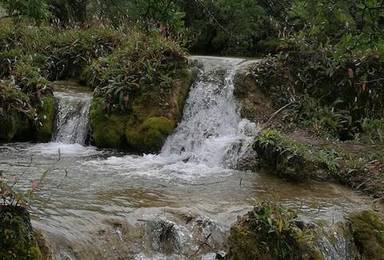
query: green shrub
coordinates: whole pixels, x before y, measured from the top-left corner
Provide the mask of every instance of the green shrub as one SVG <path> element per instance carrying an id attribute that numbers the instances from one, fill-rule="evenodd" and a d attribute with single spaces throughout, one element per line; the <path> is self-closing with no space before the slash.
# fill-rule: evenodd
<path id="1" fill-rule="evenodd" d="M 382 119 L 368 119 L 368 118 L 363 121 L 362 126 L 362 133 L 360 138 L 362 141 L 366 141 L 373 144 L 382 143 L 384 142 L 384 120 Z"/>
<path id="2" fill-rule="evenodd" d="M 94 62 L 85 72 L 83 76 L 88 84 L 95 88 L 95 95 L 104 99 L 109 106 L 109 110 L 116 110 L 125 111 L 129 108 L 128 104 L 132 103 L 132 100 L 144 92 L 157 91 L 169 92 L 172 86 L 174 78 L 178 77 L 177 73 L 183 70 L 187 65 L 184 53 L 176 44 L 163 38 L 157 34 L 150 36 L 139 33 L 133 33 L 129 41 L 115 51 L 110 55 Z"/>

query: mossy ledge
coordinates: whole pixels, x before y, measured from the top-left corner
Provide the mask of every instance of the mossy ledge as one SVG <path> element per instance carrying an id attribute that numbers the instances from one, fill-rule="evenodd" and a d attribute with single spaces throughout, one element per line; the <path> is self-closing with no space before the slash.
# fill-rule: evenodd
<path id="1" fill-rule="evenodd" d="M 28 260 L 42 260 L 43 258 L 39 247 L 34 235 L 28 211 L 25 208 L 21 207 L 6 205 L 0 205 L 0 259 L 7 260 L 21 259 Z"/>
<path id="2" fill-rule="evenodd" d="M 320 156 L 305 145 L 297 142 L 282 134 L 276 130 L 268 129 L 260 133 L 255 139 L 253 147 L 257 154 L 258 166 L 278 176 L 289 180 L 296 181 L 321 180 L 326 180 L 330 178 L 330 176 L 326 170 L 327 166 Z"/>
<path id="3" fill-rule="evenodd" d="M 297 182 L 315 181 L 327 181 L 338 182 L 377 198 L 382 198 L 384 193 L 384 183 L 382 175 L 377 173 L 381 170 L 379 161 L 383 153 L 374 154 L 364 151 L 358 153 L 354 150 L 350 151 L 345 149 L 342 145 L 328 144 L 310 144 L 299 141 L 289 135 L 280 132 L 274 129 L 265 129 L 255 138 L 253 149 L 257 152 L 256 161 L 242 167 L 243 169 L 254 170 L 255 166 L 286 180 Z"/>
<path id="4" fill-rule="evenodd" d="M 177 79 L 172 80 L 171 87 L 167 92 L 160 89 L 153 89 L 144 92 L 134 98 L 130 103 L 126 111 L 108 111 L 108 106 L 103 98 L 97 97 L 93 99 L 90 113 L 91 125 L 91 142 L 98 147 L 103 148 L 112 148 L 130 151 L 136 153 L 154 153 L 159 152 L 166 139 L 173 131 L 182 115 L 184 105 L 194 78 L 193 73 L 188 69 L 183 69 L 178 75 Z"/>

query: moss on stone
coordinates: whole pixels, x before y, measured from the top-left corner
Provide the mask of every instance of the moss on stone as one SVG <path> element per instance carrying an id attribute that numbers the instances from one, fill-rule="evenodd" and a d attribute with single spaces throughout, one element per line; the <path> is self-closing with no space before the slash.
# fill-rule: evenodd
<path id="1" fill-rule="evenodd" d="M 356 245 L 363 259 L 378 259 L 376 260 L 384 259 L 384 223 L 378 214 L 370 210 L 366 210 L 361 212 L 352 214 L 353 215 L 349 216 L 351 230 Z"/>
<path id="2" fill-rule="evenodd" d="M 312 230 L 306 227 L 299 228 L 296 223 L 297 217 L 295 212 L 284 208 L 273 203 L 267 202 L 263 202 L 256 206 L 254 210 L 249 212 L 246 216 L 242 217 L 231 229 L 229 240 L 229 252 L 226 259 L 246 260 L 251 259 L 308 259 L 319 260 L 324 258 L 321 254 L 320 250 L 315 247 L 312 234 Z"/>
<path id="3" fill-rule="evenodd" d="M 131 98 L 129 104 L 123 112 L 107 104 L 103 97 L 96 97 L 92 102 L 91 110 L 90 114 L 91 118 L 91 142 L 98 147 L 103 147 L 123 149 L 138 153 L 154 153 L 159 152 L 166 139 L 173 131 L 182 115 L 185 102 L 191 85 L 193 81 L 193 75 L 191 71 L 187 69 L 182 69 L 177 79 L 174 79 L 169 89 L 153 88 L 148 88 L 138 95 Z"/>
<path id="4" fill-rule="evenodd" d="M 30 120 L 32 109 L 30 105 L 30 100 L 28 96 L 20 90 L 14 85 L 9 82 L 0 82 L 0 142 L 8 142 L 14 140 L 23 140 L 22 135 L 26 133 L 30 136 L 32 134 Z"/>
<path id="5" fill-rule="evenodd" d="M 0 118 L 0 140 L 3 142 L 8 142 L 12 140 L 16 134 L 17 130 L 16 125 L 17 117 L 14 115 L 16 114 L 11 114 L 4 117 Z"/>
<path id="6" fill-rule="evenodd" d="M 41 107 L 37 109 L 37 113 L 40 121 L 36 131 L 36 137 L 38 141 L 50 141 L 52 137 L 54 129 L 54 123 L 56 111 L 54 97 L 52 96 L 47 96 L 42 98 L 41 103 Z"/>
<path id="7" fill-rule="evenodd" d="M 0 208 L 0 259 L 9 260 L 14 260 L 18 259 L 27 260 L 40 260 L 42 257 L 40 250 L 34 237 L 29 215 L 26 209 L 19 207 L 2 205 Z"/>
<path id="8" fill-rule="evenodd" d="M 313 177 L 312 175 L 315 171 L 315 165 L 308 157 L 308 150 L 305 146 L 295 142 L 284 136 L 275 130 L 266 130 L 257 136 L 253 147 L 257 154 L 260 166 L 281 177 L 291 180 L 300 181 L 307 180 Z"/>
<path id="9" fill-rule="evenodd" d="M 101 98 L 95 98 L 92 102 L 90 113 L 91 123 L 91 140 L 97 147 L 106 148 L 118 148 L 122 149 L 126 147 L 125 137 L 124 133 L 126 122 L 129 116 L 118 114 L 108 114 L 105 110 L 104 103 Z"/>
<path id="10" fill-rule="evenodd" d="M 133 148 L 137 151 L 144 152 L 156 152 L 160 150 L 166 139 L 169 134 L 171 134 L 175 126 L 175 122 L 167 118 L 163 117 L 151 117 L 146 120 L 138 127 L 127 127 L 125 132 L 127 141 L 129 146 Z"/>

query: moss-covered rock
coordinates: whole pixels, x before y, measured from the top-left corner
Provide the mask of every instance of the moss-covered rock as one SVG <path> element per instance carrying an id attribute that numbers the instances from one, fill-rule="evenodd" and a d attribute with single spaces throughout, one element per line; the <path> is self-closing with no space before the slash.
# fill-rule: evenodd
<path id="1" fill-rule="evenodd" d="M 229 240 L 229 252 L 226 259 L 240 260 L 257 259 L 308 259 L 316 260 L 324 259 L 321 253 L 316 247 L 314 242 L 311 238 L 311 230 L 306 227 L 299 227 L 295 221 L 297 218 L 295 212 L 285 209 L 278 205 L 264 202 L 259 205 L 245 216 L 241 218 L 231 229 Z"/>
<path id="2" fill-rule="evenodd" d="M 107 113 L 103 100 L 100 98 L 94 98 L 92 102 L 90 113 L 91 125 L 91 138 L 92 143 L 98 147 L 107 148 L 117 148 L 122 149 L 126 148 L 125 133 L 125 128 L 127 120 L 129 120 L 129 117 L 124 115 L 115 113 L 113 114 Z"/>
<path id="3" fill-rule="evenodd" d="M 151 117 L 146 120 L 138 127 L 128 127 L 125 132 L 128 145 L 138 151 L 152 152 L 156 152 L 160 150 L 166 139 L 169 134 L 171 134 L 175 126 L 175 122 L 165 117 Z"/>
<path id="4" fill-rule="evenodd" d="M 30 100 L 28 96 L 13 85 L 8 82 L 0 82 L 0 142 L 8 142 L 12 140 L 25 140 L 23 139 L 31 136 L 33 131 L 31 131 L 32 127 L 30 120 L 32 113 L 33 109 L 30 104 Z"/>
<path id="5" fill-rule="evenodd" d="M 38 260 L 42 259 L 41 253 L 33 234 L 33 230 L 30 221 L 29 213 L 25 208 L 12 206 L 4 206 L 3 204 L 0 208 L 0 259 L 9 260 Z"/>
<path id="6" fill-rule="evenodd" d="M 257 153 L 258 166 L 280 177 L 295 181 L 318 180 L 325 180 L 330 178 L 328 162 L 324 162 L 323 157 L 318 152 L 311 150 L 311 148 L 306 145 L 297 142 L 275 130 L 267 129 L 260 133 L 255 139 L 253 148 Z"/>
<path id="7" fill-rule="evenodd" d="M 39 118 L 39 125 L 37 126 L 36 135 L 36 139 L 39 141 L 44 141 L 42 142 L 50 141 L 52 137 L 54 129 L 54 124 L 56 112 L 55 105 L 55 101 L 53 96 L 48 96 L 41 99 L 41 107 L 37 109 L 37 113 Z"/>
<path id="8" fill-rule="evenodd" d="M 17 132 L 17 121 L 18 119 L 17 114 L 13 113 L 11 114 L 10 114 L 1 118 L 0 119 L 0 126 L 1 124 L 0 131 L 0 140 L 3 142 L 8 142 L 12 140 L 16 134 Z"/>
<path id="9" fill-rule="evenodd" d="M 370 210 L 366 210 L 364 211 L 352 214 L 349 217 L 351 231 L 356 245 L 363 259 L 378 259 L 376 260 L 384 259 L 384 223 L 378 214 Z"/>
<path id="10" fill-rule="evenodd" d="M 148 88 L 144 91 L 131 99 L 123 112 L 121 109 L 112 109 L 103 97 L 95 97 L 92 102 L 90 115 L 91 119 L 91 142 L 98 147 L 123 149 L 138 153 L 154 153 L 159 152 L 166 139 L 173 131 L 182 115 L 185 102 L 191 85 L 193 81 L 193 75 L 191 71 L 187 69 L 183 69 L 172 82 L 168 89 L 156 88 Z"/>

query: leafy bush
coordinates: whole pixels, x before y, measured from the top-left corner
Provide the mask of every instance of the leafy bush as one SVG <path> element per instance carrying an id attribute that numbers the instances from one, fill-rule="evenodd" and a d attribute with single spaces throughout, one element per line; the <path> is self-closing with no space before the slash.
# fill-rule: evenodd
<path id="1" fill-rule="evenodd" d="M 47 0 L 1 0 L 0 3 L 6 10 L 9 16 L 17 18 L 20 18 L 20 16 L 26 16 L 31 18 L 39 22 L 45 20 L 49 17 L 48 5 Z"/>
<path id="2" fill-rule="evenodd" d="M 95 61 L 85 72 L 83 76 L 91 87 L 96 88 L 95 95 L 98 97 L 103 97 L 109 106 L 109 110 L 116 109 L 124 111 L 128 108 L 128 103 L 140 93 L 153 89 L 157 89 L 166 92 L 170 89 L 173 80 L 182 69 L 186 67 L 186 60 L 184 57 L 184 53 L 178 46 L 156 34 L 151 36 L 148 36 L 141 33 L 132 33 L 129 41 L 116 50 L 111 55 Z"/>
<path id="3" fill-rule="evenodd" d="M 365 118 L 380 119 L 384 110 L 384 94 L 382 90 L 384 65 L 381 61 L 381 56 L 372 51 L 363 55 L 350 55 L 336 60 L 330 51 L 323 50 L 293 51 L 274 57 L 270 57 L 252 67 L 250 73 L 255 81 L 263 92 L 270 97 L 277 108 L 292 102 L 294 103 L 285 112 L 285 120 L 292 124 L 298 124 L 302 126 L 311 128 L 318 133 L 325 132 L 342 140 L 349 140 L 354 138 L 358 133 L 362 132 L 362 124 Z"/>

